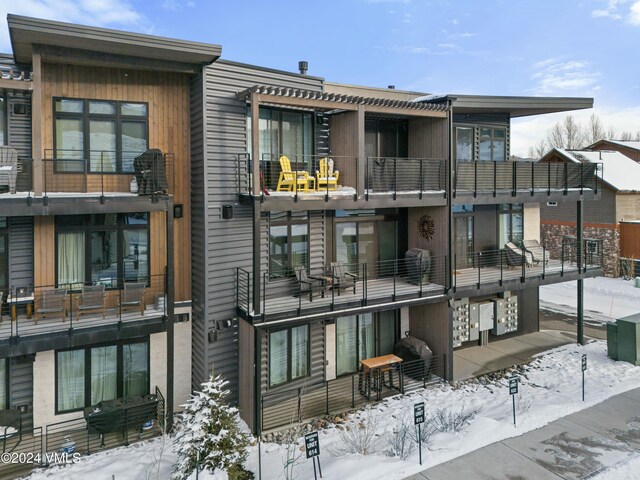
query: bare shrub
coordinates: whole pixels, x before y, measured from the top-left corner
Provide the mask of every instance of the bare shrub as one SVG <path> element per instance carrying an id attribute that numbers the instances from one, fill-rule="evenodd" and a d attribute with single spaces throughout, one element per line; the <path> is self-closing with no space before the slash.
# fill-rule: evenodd
<path id="1" fill-rule="evenodd" d="M 284 435 L 282 439 L 282 444 L 285 445 L 285 452 L 282 459 L 283 465 L 283 472 L 285 480 L 294 480 L 297 476 L 296 468 L 303 460 L 304 450 L 304 446 L 298 443 L 303 433 L 303 426 L 291 427 Z"/>
<path id="2" fill-rule="evenodd" d="M 335 454 L 345 454 L 356 453 L 364 455 L 373 454 L 377 452 L 378 436 L 376 432 L 378 424 L 378 416 L 373 412 L 367 409 L 365 417 L 345 426 L 339 433 L 339 437 L 343 443 L 342 447 L 336 450 Z"/>
<path id="3" fill-rule="evenodd" d="M 414 443 L 415 433 L 413 433 L 414 426 L 412 421 L 409 418 L 406 417 L 397 419 L 395 427 L 388 436 L 389 444 L 389 454 L 392 456 L 398 457 L 405 461 L 410 456 L 414 448 Z"/>
<path id="4" fill-rule="evenodd" d="M 412 431 L 412 441 L 417 444 L 419 440 L 423 446 L 428 446 L 430 443 L 431 436 L 438 431 L 434 417 L 430 416 L 425 416 L 425 421 L 421 424 L 419 438 L 418 435 L 418 431 L 417 424 Z"/>
<path id="5" fill-rule="evenodd" d="M 444 408 L 438 409 L 433 416 L 435 428 L 441 432 L 454 432 L 458 433 L 476 417 L 480 410 L 479 409 L 469 410 L 465 410 L 463 406 L 458 412 L 450 409 Z"/>

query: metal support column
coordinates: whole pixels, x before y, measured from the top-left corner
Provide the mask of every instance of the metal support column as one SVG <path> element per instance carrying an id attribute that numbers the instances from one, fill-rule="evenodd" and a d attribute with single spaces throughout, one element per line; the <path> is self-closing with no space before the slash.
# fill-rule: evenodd
<path id="1" fill-rule="evenodd" d="M 167 287 L 165 292 L 166 296 L 167 330 L 167 372 L 166 385 L 167 389 L 165 402 L 166 430 L 171 431 L 173 422 L 174 380 L 174 302 L 175 298 L 174 289 L 174 230 L 173 203 L 170 199 L 167 203 L 166 220 L 166 276 L 165 283 Z"/>
<path id="2" fill-rule="evenodd" d="M 583 270 L 583 231 L 584 227 L 583 214 L 583 201 L 581 200 L 577 202 L 577 231 L 576 262 L 578 270 L 577 293 L 577 340 L 579 344 L 585 345 L 584 334 L 584 284 L 582 268 Z"/>
<path id="3" fill-rule="evenodd" d="M 447 239 L 448 248 L 447 253 L 447 259 L 445 259 L 445 267 L 447 274 L 445 281 L 446 283 L 446 291 L 451 293 L 453 284 L 453 272 L 456 267 L 454 259 L 454 243 L 453 230 L 454 226 L 453 213 L 453 202 L 454 174 L 456 166 L 456 160 L 453 154 L 454 131 L 453 122 L 453 103 L 456 99 L 451 97 L 449 101 L 448 118 L 448 130 L 449 142 L 448 157 L 447 180 L 447 214 L 448 218 Z M 449 339 L 448 355 L 445 355 L 444 373 L 446 380 L 453 380 L 453 311 L 449 302 L 447 310 L 448 331 Z"/>
<path id="4" fill-rule="evenodd" d="M 253 213 L 253 263 L 252 274 L 253 305 L 254 316 L 261 312 L 260 293 L 261 295 L 260 281 L 261 277 L 260 270 L 260 205 L 259 200 L 261 193 L 260 175 L 259 122 L 259 111 L 260 95 L 254 92 L 251 95 L 251 126 L 252 144 L 251 155 L 252 175 L 253 185 L 252 183 L 253 201 L 252 205 Z"/>

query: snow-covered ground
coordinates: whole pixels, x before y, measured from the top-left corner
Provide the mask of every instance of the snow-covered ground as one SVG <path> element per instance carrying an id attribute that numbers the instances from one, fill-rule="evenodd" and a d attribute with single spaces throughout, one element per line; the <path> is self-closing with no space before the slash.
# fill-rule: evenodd
<path id="1" fill-rule="evenodd" d="M 640 368 L 627 363 L 611 361 L 606 354 L 606 342 L 595 341 L 585 346 L 567 345 L 544 353 L 519 370 L 520 392 L 517 397 L 517 428 L 513 425 L 511 400 L 506 378 L 471 380 L 455 386 L 443 384 L 404 396 L 393 397 L 367 410 L 352 415 L 348 421 L 319 431 L 323 478 L 358 480 L 383 479 L 388 480 L 401 479 L 425 469 L 502 439 L 515 436 L 543 426 L 552 421 L 600 402 L 612 396 L 640 386 Z M 69 479 L 86 478 L 100 480 L 147 479 L 167 479 L 176 458 L 170 440 L 157 439 L 152 441 L 82 458 L 78 464 L 40 471 L 33 474 L 32 479 Z M 404 460 L 390 456 L 390 440 L 399 421 L 405 418 L 410 425 L 413 420 L 413 404 L 424 401 L 427 418 L 435 416 L 437 412 L 478 412 L 460 432 L 435 432 L 423 450 L 423 466 L 418 465 L 418 453 L 416 449 Z M 640 289 L 635 289 L 632 283 L 614 279 L 587 279 L 585 285 L 585 306 L 593 311 L 594 320 L 614 318 L 640 311 Z M 262 443 L 261 448 L 262 480 L 285 479 L 286 447 L 273 443 Z M 375 441 L 368 455 L 344 453 L 345 446 L 341 437 L 346 428 L 359 429 L 375 425 Z M 575 284 L 540 288 L 546 307 L 565 313 L 573 312 L 567 300 L 575 302 Z M 635 478 L 640 467 L 640 458 L 620 451 L 620 464 L 597 477 L 603 480 Z M 313 465 L 304 457 L 302 436 L 297 443 L 296 451 L 301 456 L 293 470 L 297 478 L 313 478 Z M 586 378 L 586 402 L 581 401 L 581 355 L 588 354 L 589 369 Z M 258 447 L 252 446 L 246 467 L 258 473 Z M 199 478 L 215 478 L 201 474 Z M 216 480 L 225 477 L 217 474 Z"/>
<path id="2" fill-rule="evenodd" d="M 635 281 L 618 278 L 596 277 L 584 279 L 584 314 L 585 320 L 597 323 L 612 322 L 619 318 L 640 312 L 640 288 L 635 288 Z M 540 287 L 540 306 L 547 310 L 576 317 L 577 307 L 577 281 L 568 282 Z"/>

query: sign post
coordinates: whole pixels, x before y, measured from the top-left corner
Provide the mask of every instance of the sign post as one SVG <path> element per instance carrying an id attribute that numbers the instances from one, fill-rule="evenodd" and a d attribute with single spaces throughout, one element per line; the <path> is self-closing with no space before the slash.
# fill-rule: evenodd
<path id="1" fill-rule="evenodd" d="M 318 432 L 316 431 L 305 435 L 305 443 L 306 457 L 307 459 L 312 458 L 313 460 L 314 475 L 314 479 L 317 480 L 316 463 L 316 457 L 318 457 L 318 469 L 320 474 L 320 478 L 322 478 L 322 474 L 319 457 L 320 451 L 319 445 Z"/>
<path id="2" fill-rule="evenodd" d="M 421 424 L 425 422 L 424 402 L 420 402 L 415 404 L 414 405 L 414 423 L 417 427 L 418 431 L 418 440 L 419 458 L 419 462 L 422 466 L 422 459 L 421 436 Z"/>
<path id="3" fill-rule="evenodd" d="M 581 366 L 582 372 L 582 400 L 584 403 L 585 399 L 585 372 L 587 369 L 587 355 L 583 353 L 582 358 Z"/>
<path id="4" fill-rule="evenodd" d="M 514 377 L 509 378 L 509 393 L 512 397 L 513 413 L 513 418 L 514 426 L 516 426 L 516 413 L 515 400 L 515 396 L 518 392 L 518 378 L 514 376 Z"/>

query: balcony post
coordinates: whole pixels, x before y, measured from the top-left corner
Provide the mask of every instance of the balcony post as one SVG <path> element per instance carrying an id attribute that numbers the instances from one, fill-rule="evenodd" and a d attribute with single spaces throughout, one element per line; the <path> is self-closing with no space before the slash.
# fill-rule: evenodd
<path id="1" fill-rule="evenodd" d="M 531 195 L 533 198 L 535 191 L 535 170 L 534 165 L 535 167 L 535 162 L 532 162 L 531 165 Z"/>
<path id="2" fill-rule="evenodd" d="M 357 172 L 364 172 L 364 175 L 361 174 L 357 176 L 356 187 L 357 195 L 362 195 L 364 191 L 364 181 L 365 177 L 368 173 L 365 168 L 366 158 L 365 135 L 365 111 L 363 105 L 358 105 L 356 114 L 357 136 L 356 138 L 357 142 Z"/>
<path id="3" fill-rule="evenodd" d="M 35 108 L 32 109 L 32 122 L 31 120 L 33 161 L 32 172 L 32 186 L 35 196 L 42 196 L 43 185 L 42 140 L 42 97 L 43 93 L 42 80 L 42 59 L 39 45 L 34 45 L 32 56 L 33 83 L 32 96 L 32 104 Z"/>
<path id="4" fill-rule="evenodd" d="M 260 187 L 260 163 L 259 165 L 260 155 L 259 128 L 259 110 L 260 96 L 257 92 L 252 92 L 250 97 L 251 111 L 251 132 L 252 140 L 251 156 L 252 180 L 251 191 L 253 196 L 259 196 L 261 192 Z"/>
<path id="5" fill-rule="evenodd" d="M 583 201 L 581 200 L 577 202 L 577 220 L 576 224 L 577 228 L 577 256 L 576 260 L 578 272 L 577 291 L 577 340 L 579 344 L 583 345 L 585 344 L 584 335 L 584 305 L 583 301 L 584 291 L 584 282 L 582 273 L 583 255 L 583 230 L 584 226 L 583 217 Z"/>

